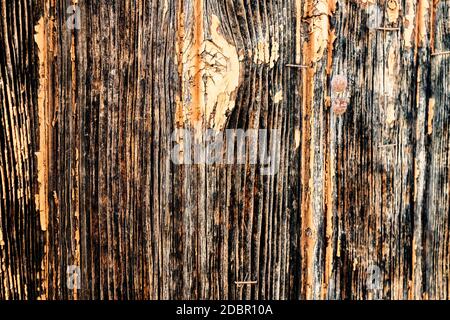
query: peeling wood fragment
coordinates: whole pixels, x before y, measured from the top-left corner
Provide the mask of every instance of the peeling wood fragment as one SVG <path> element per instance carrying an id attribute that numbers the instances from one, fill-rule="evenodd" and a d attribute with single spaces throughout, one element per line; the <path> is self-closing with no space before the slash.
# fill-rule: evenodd
<path id="1" fill-rule="evenodd" d="M 403 40 L 406 48 L 411 48 L 412 46 L 414 27 L 415 29 L 415 1 L 413 0 L 407 0 L 406 3 L 405 8 L 405 12 L 403 20 L 404 31 L 403 36 Z"/>
<path id="2" fill-rule="evenodd" d="M 428 116 L 427 133 L 428 135 L 432 134 L 433 129 L 433 125 L 434 111 L 436 101 L 435 98 L 430 98 L 428 104 Z"/>
<path id="3" fill-rule="evenodd" d="M 211 29 L 211 39 L 204 42 L 204 52 L 206 63 L 205 71 L 206 81 L 205 85 L 206 89 L 205 93 L 206 107 L 206 118 L 210 127 L 217 130 L 223 130 L 228 116 L 234 108 L 237 88 L 238 88 L 241 75 L 239 58 L 235 47 L 228 43 L 227 41 L 219 31 L 220 23 L 218 17 L 213 14 Z M 219 57 L 215 60 L 210 60 L 210 56 Z"/>
<path id="4" fill-rule="evenodd" d="M 424 45 L 424 42 L 427 35 L 427 16 L 431 13 L 429 12 L 430 6 L 429 0 L 418 0 L 417 14 L 417 18 L 416 22 L 417 26 L 416 37 L 416 42 L 418 46 L 420 46 Z"/>
<path id="5" fill-rule="evenodd" d="M 279 46 L 278 42 L 274 41 L 270 43 L 266 41 L 259 41 L 256 47 L 253 51 L 254 61 L 255 64 L 268 64 L 270 69 L 272 69 L 279 58 Z"/>
<path id="6" fill-rule="evenodd" d="M 280 90 L 276 92 L 276 95 L 275 93 L 273 100 L 274 98 L 274 104 L 277 104 L 283 100 L 283 92 L 284 91 Z"/>
<path id="7" fill-rule="evenodd" d="M 229 114 L 234 108 L 236 93 L 241 75 L 239 58 L 236 48 L 229 43 L 220 32 L 220 22 L 217 16 L 211 15 L 210 37 L 206 39 L 202 20 L 203 10 L 202 1 L 198 0 L 196 8 L 194 30 L 190 31 L 183 28 L 180 32 L 179 36 L 182 55 L 178 62 L 183 84 L 183 98 L 177 101 L 176 121 L 179 125 L 188 122 L 196 128 L 202 122 L 209 128 L 217 130 L 223 129 Z M 181 15 L 178 20 L 184 20 L 185 16 Z"/>
<path id="8" fill-rule="evenodd" d="M 46 231 L 48 223 L 48 214 L 49 210 L 48 205 L 48 160 L 49 162 L 48 142 L 47 138 L 49 134 L 49 111 L 47 106 L 48 102 L 47 50 L 48 28 L 44 17 L 41 17 L 38 23 L 35 27 L 35 40 L 39 50 L 39 80 L 38 103 L 39 139 L 39 151 L 36 153 L 38 169 L 38 176 L 39 192 L 36 196 L 36 206 L 39 211 L 41 227 L 41 231 Z"/>

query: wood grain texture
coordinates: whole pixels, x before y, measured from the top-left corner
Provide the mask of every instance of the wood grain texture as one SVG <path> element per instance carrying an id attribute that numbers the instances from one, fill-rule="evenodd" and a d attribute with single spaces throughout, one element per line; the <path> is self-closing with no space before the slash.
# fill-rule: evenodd
<path id="1" fill-rule="evenodd" d="M 437 0 L 146 0 L 126 1 L 0 0 L 0 299 L 448 299 L 450 295 L 450 184 L 450 1 Z M 198 134 L 209 127 L 222 132 L 228 129 L 280 129 L 280 163 L 276 175 L 262 175 L 259 166 L 249 163 L 176 164 L 171 157 L 175 129 L 186 129 Z M 347 77 L 348 111 L 338 117 L 331 108 L 335 98 L 330 82 L 336 74 Z M 80 267 L 80 288 L 70 289 L 69 266 Z M 81 29 L 69 28 L 74 8 L 79 8 Z"/>

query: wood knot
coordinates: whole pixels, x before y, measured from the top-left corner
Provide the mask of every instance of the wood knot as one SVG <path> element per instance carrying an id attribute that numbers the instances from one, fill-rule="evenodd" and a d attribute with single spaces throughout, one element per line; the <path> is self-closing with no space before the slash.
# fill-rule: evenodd
<path id="1" fill-rule="evenodd" d="M 387 15 L 389 23 L 395 23 L 397 20 L 399 16 L 399 5 L 397 0 L 388 0 L 387 5 Z"/>
<path id="2" fill-rule="evenodd" d="M 331 82 L 332 96 L 332 108 L 333 112 L 337 115 L 341 115 L 345 113 L 349 102 L 346 93 L 348 82 L 346 77 L 342 75 L 337 75 L 333 77 Z"/>
<path id="3" fill-rule="evenodd" d="M 390 10 L 394 10 L 397 9 L 398 5 L 397 1 L 395 0 L 389 0 L 387 4 L 387 5 Z"/>
<path id="4" fill-rule="evenodd" d="M 333 77 L 331 84 L 332 91 L 336 93 L 340 93 L 344 92 L 347 88 L 348 83 L 346 77 L 342 75 L 337 75 Z"/>
<path id="5" fill-rule="evenodd" d="M 220 24 L 218 16 L 212 15 L 209 36 L 206 40 L 203 28 L 198 27 L 194 34 L 199 34 L 192 40 L 192 33 L 179 35 L 182 39 L 179 48 L 181 57 L 177 57 L 183 85 L 182 96 L 177 106 L 176 117 L 177 124 L 188 123 L 197 127 L 200 123 L 205 127 L 221 130 L 225 126 L 228 116 L 234 108 L 236 94 L 240 78 L 240 59 L 236 48 L 227 41 L 219 31 Z"/>
<path id="6" fill-rule="evenodd" d="M 346 98 L 337 98 L 333 100 L 332 111 L 337 115 L 341 115 L 345 113 L 347 109 L 348 103 L 348 99 Z"/>

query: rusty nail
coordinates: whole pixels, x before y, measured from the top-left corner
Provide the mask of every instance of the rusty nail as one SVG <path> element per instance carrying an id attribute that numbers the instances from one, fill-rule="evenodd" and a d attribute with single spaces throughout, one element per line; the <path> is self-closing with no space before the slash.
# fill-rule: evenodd
<path id="1" fill-rule="evenodd" d="M 292 64 L 286 64 L 286 67 L 299 68 L 307 68 L 307 67 L 306 65 Z"/>
<path id="2" fill-rule="evenodd" d="M 392 147 L 397 146 L 397 144 L 383 144 L 385 145 L 380 145 L 379 148 Z"/>
<path id="3" fill-rule="evenodd" d="M 442 55 L 450 54 L 450 51 L 441 51 L 443 52 L 432 53 L 431 56 L 435 56 Z"/>
<path id="4" fill-rule="evenodd" d="M 397 27 L 379 27 L 377 28 L 376 29 L 376 30 L 385 31 L 398 31 L 401 29 Z"/>
<path id="5" fill-rule="evenodd" d="M 250 285 L 257 284 L 257 281 L 235 281 L 235 284 L 238 285 Z"/>

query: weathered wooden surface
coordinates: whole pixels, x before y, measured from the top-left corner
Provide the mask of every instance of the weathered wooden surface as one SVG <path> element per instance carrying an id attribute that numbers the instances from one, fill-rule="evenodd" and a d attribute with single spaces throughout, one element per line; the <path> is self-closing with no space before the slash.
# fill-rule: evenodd
<path id="1" fill-rule="evenodd" d="M 448 299 L 450 294 L 449 182 L 450 56 L 450 1 L 440 0 L 363 0 L 158 0 L 114 1 L 0 0 L 0 299 L 84 299 L 95 298 L 120 299 L 218 299 Z M 281 129 L 280 163 L 277 175 L 261 175 L 257 164 L 178 165 L 171 161 L 172 133 L 176 128 L 195 129 L 207 127 L 217 129 Z M 333 114 L 330 80 L 341 73 L 347 77 L 348 111 L 340 117 Z M 74 290 L 67 286 L 68 266 L 80 266 L 80 288 Z M 69 28 L 70 4 L 81 10 L 80 29 Z M 258 281 L 250 285 L 237 285 L 235 281 Z M 285 64 L 301 64 L 308 68 L 289 67 Z"/>

